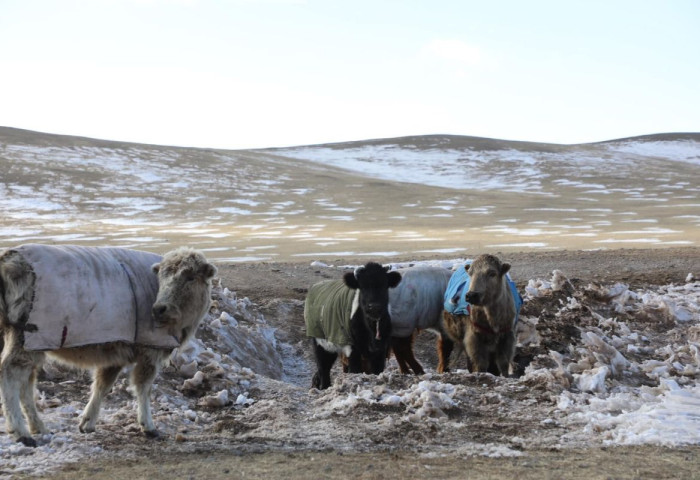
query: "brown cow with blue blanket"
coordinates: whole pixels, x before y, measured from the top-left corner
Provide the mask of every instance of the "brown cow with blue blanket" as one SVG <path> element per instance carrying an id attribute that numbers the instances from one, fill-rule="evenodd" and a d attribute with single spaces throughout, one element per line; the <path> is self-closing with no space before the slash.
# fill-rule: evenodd
<path id="1" fill-rule="evenodd" d="M 472 262 L 457 270 L 450 281 L 445 295 L 443 327 L 452 340 L 463 348 L 467 353 L 471 370 L 477 372 L 489 372 L 507 376 L 511 374 L 511 365 L 515 350 L 515 329 L 522 300 L 513 281 L 509 277 L 510 264 L 501 261 L 493 255 L 484 254 L 479 256 Z M 444 372 L 447 366 L 447 357 L 441 367 Z"/>

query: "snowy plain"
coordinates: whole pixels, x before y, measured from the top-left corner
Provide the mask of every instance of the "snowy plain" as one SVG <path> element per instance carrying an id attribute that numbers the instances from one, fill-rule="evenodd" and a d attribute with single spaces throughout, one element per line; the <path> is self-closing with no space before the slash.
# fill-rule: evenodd
<path id="1" fill-rule="evenodd" d="M 445 136 L 252 151 L 217 151 L 91 141 L 59 141 L 61 137 L 21 142 L 0 132 L 0 162 L 3 166 L 0 192 L 0 247 L 29 242 L 86 243 L 131 247 L 160 252 L 175 242 L 195 245 L 207 251 L 213 259 L 230 262 L 291 259 L 296 255 L 341 256 L 375 253 L 387 257 L 412 255 L 439 250 L 472 255 L 473 246 L 506 249 L 604 248 L 697 245 L 700 241 L 700 184 L 697 173 L 700 162 L 700 141 L 693 137 L 670 140 L 638 139 L 576 146 L 526 145 L 504 142 L 488 148 Z M 378 250 L 373 244 L 388 246 Z"/>

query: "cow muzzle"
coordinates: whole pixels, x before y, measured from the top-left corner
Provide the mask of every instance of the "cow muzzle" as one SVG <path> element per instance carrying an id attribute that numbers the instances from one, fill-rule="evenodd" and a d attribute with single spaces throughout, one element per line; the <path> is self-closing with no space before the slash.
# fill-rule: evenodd
<path id="1" fill-rule="evenodd" d="M 178 321 L 180 317 L 180 313 L 179 309 L 175 306 L 170 304 L 164 303 L 155 303 L 152 308 L 152 317 L 157 325 L 175 325 Z"/>
<path id="2" fill-rule="evenodd" d="M 473 305 L 481 305 L 483 302 L 484 296 L 481 292 L 469 291 L 465 296 L 465 300 L 469 303 Z"/>
<path id="3" fill-rule="evenodd" d="M 369 317 L 379 319 L 384 311 L 384 305 L 379 303 L 369 303 L 365 308 L 365 314 Z"/>

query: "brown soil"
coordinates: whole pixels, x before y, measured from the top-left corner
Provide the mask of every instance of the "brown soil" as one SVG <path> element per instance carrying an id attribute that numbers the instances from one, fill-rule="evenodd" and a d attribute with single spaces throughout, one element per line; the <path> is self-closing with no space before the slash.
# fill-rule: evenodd
<path id="1" fill-rule="evenodd" d="M 700 447 L 673 449 L 657 447 L 626 448 L 528 452 L 526 456 L 510 458 L 466 457 L 421 458 L 408 452 L 389 452 L 348 454 L 341 452 L 319 452 L 305 451 L 284 453 L 276 452 L 243 453 L 238 451 L 203 451 L 187 455 L 149 452 L 137 460 L 101 462 L 69 467 L 59 474 L 50 476 L 56 480 L 143 479 L 166 478 L 205 479 L 273 478 L 296 479 L 554 479 L 693 479 L 699 477 Z"/>

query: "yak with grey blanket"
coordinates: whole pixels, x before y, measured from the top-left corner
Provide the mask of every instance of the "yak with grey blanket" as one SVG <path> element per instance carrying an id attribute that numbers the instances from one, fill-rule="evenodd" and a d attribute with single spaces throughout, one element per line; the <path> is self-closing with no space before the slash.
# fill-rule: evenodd
<path id="1" fill-rule="evenodd" d="M 341 351 L 349 360 L 348 369 L 350 373 L 363 373 L 363 362 L 367 362 L 372 373 L 378 374 L 384 370 L 391 334 L 391 322 L 388 310 L 389 298 L 389 289 L 397 286 L 401 280 L 400 274 L 371 261 L 354 272 L 349 272 L 344 275 L 343 280 L 333 280 L 317 283 L 310 288 L 306 299 L 304 312 L 307 334 L 312 340 L 317 366 L 317 371 L 312 378 L 312 387 L 323 389 L 330 387 L 330 370 Z"/>
<path id="2" fill-rule="evenodd" d="M 175 348 L 181 341 L 176 332 L 168 332 L 167 325 L 155 325 L 151 312 L 158 290 L 158 279 L 151 267 L 162 260 L 162 256 L 146 252 L 116 248 L 90 248 L 75 246 L 55 246 L 30 244 L 7 250 L 0 262 L 16 254 L 25 261 L 34 277 L 33 296 L 25 315 L 13 314 L 11 301 L 9 316 L 25 326 L 24 349 L 45 351 L 119 341 L 143 345 Z"/>
<path id="3" fill-rule="evenodd" d="M 32 446 L 37 445 L 30 433 L 45 433 L 46 429 L 36 410 L 34 392 L 37 374 L 47 354 L 56 359 L 79 367 L 96 369 L 91 395 L 80 421 L 80 431 L 94 432 L 102 400 L 125 365 L 134 364 L 132 379 L 138 402 L 138 423 L 147 435 L 157 435 L 150 411 L 150 391 L 156 374 L 173 349 L 191 338 L 210 305 L 211 281 L 217 270 L 200 253 L 188 248 L 180 248 L 161 256 L 125 249 L 67 246 L 26 245 L 6 250 L 0 257 L 0 329 L 3 341 L 0 363 L 0 396 L 8 431 L 17 440 Z M 23 421 L 22 410 L 29 424 L 29 430 Z"/>

